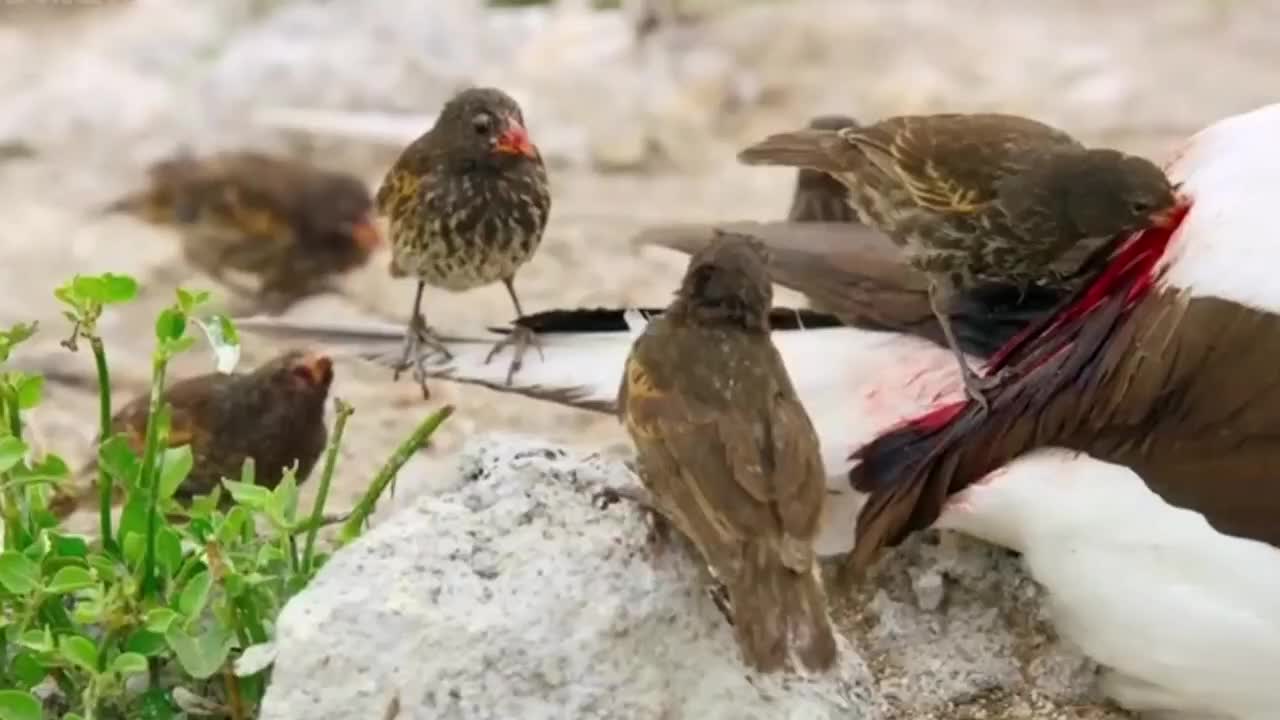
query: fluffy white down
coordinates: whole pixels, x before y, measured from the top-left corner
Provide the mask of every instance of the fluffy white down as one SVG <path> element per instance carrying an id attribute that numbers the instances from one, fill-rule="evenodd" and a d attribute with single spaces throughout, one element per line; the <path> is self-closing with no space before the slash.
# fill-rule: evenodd
<path id="1" fill-rule="evenodd" d="M 1201 514 L 1168 505 L 1127 468 L 1061 449 L 1044 449 L 1022 457 L 956 497 L 936 525 L 985 538 L 1021 552 L 1032 576 L 1048 589 L 1055 628 L 1094 660 L 1114 671 L 1102 687 L 1130 709 L 1181 712 L 1190 716 L 1261 720 L 1280 714 L 1280 684 L 1275 681 L 1280 661 L 1280 550 L 1260 542 L 1223 535 L 1211 528 Z"/>

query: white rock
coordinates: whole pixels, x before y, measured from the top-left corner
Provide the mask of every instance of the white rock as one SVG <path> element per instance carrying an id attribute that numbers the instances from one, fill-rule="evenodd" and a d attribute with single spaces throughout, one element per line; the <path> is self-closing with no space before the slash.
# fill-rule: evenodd
<path id="1" fill-rule="evenodd" d="M 846 641 L 842 643 L 842 662 L 830 675 L 808 679 L 747 676 L 730 629 L 706 593 L 702 574 L 680 543 L 654 557 L 649 549 L 645 514 L 623 503 L 602 511 L 592 505 L 591 495 L 600 488 L 636 482 L 623 464 L 595 458 L 579 459 L 551 446 L 509 439 L 469 445 L 461 460 L 462 484 L 450 492 L 424 497 L 333 558 L 313 584 L 287 607 L 278 625 L 278 658 L 262 714 L 263 720 L 379 718 L 393 702 L 399 704 L 398 718 L 632 718 L 765 719 L 880 718 L 884 713 L 867 668 Z"/>

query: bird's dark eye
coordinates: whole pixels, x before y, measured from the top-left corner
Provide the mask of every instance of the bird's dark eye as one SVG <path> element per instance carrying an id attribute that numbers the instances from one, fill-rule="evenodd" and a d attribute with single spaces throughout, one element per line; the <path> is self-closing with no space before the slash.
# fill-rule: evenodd
<path id="1" fill-rule="evenodd" d="M 1145 214 L 1151 211 L 1153 207 L 1150 203 L 1142 201 L 1136 201 L 1131 204 L 1131 209 L 1134 214 Z"/>
<path id="2" fill-rule="evenodd" d="M 478 135 L 488 135 L 492 128 L 492 118 L 488 114 L 482 113 L 473 117 L 472 122 L 474 131 Z"/>

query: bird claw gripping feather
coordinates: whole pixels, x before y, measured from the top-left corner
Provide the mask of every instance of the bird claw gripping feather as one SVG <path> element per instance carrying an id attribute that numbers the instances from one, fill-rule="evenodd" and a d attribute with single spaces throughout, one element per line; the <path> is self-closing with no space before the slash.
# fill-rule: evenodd
<path id="1" fill-rule="evenodd" d="M 541 343 L 536 333 L 528 327 L 517 325 L 505 337 L 495 344 L 486 357 L 485 361 L 487 365 L 500 351 L 509 346 L 513 346 L 513 357 L 507 373 L 506 384 L 511 386 L 515 373 L 522 367 L 523 357 L 530 346 L 537 350 L 540 358 L 544 358 Z"/>
<path id="2" fill-rule="evenodd" d="M 962 379 L 967 395 L 985 412 L 990 411 L 990 400 L 987 396 L 987 393 L 997 388 L 1005 378 L 1006 372 L 1002 369 L 993 375 L 984 376 L 980 375 L 961 358 Z"/>
<path id="3" fill-rule="evenodd" d="M 427 359 L 433 353 L 441 355 L 445 361 L 452 359 L 452 355 L 444 344 L 427 324 L 422 314 L 416 314 L 405 337 L 404 350 L 400 361 L 393 374 L 393 381 L 397 381 L 403 371 L 413 366 L 414 378 L 420 385 L 424 400 L 429 399 L 430 395 L 426 382 L 427 375 L 425 365 Z M 427 352 L 422 351 L 422 346 L 426 346 Z"/>

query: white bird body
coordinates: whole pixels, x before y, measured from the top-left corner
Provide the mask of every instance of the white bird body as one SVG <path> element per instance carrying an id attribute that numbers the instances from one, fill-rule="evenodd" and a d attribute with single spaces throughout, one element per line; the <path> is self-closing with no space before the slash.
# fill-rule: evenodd
<path id="1" fill-rule="evenodd" d="M 963 532 L 1018 551 L 1034 579 L 1048 590 L 1050 615 L 1058 632 L 1109 671 L 1102 684 L 1107 694 L 1132 710 L 1182 713 L 1182 717 L 1257 720 L 1280 717 L 1280 551 L 1270 545 L 1217 533 L 1199 513 L 1168 505 L 1127 468 L 1061 449 L 1044 449 L 1022 457 L 955 496 L 935 526 Z"/>

